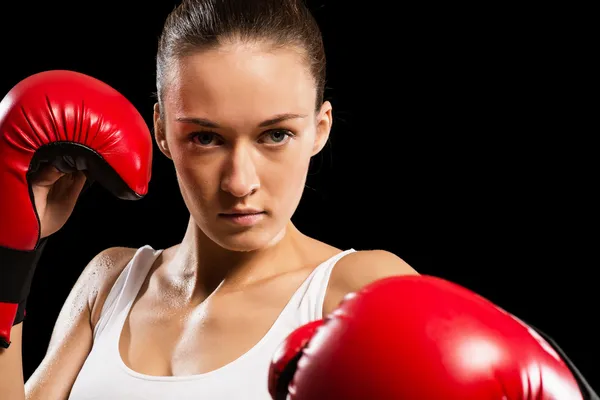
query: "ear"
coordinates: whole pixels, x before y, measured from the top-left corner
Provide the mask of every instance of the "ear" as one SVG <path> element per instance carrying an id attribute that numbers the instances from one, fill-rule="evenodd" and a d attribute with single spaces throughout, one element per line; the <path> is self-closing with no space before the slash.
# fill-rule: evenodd
<path id="1" fill-rule="evenodd" d="M 164 155 L 170 159 L 172 159 L 168 146 L 167 140 L 166 139 L 164 121 L 162 120 L 160 107 L 158 103 L 154 103 L 154 108 L 153 118 L 154 124 L 154 131 L 155 139 L 159 148 Z"/>
<path id="2" fill-rule="evenodd" d="M 332 114 L 332 106 L 329 101 L 325 101 L 322 105 L 320 110 L 317 116 L 316 136 L 312 154 L 313 156 L 319 153 L 324 147 L 328 140 L 330 134 L 333 121 Z"/>

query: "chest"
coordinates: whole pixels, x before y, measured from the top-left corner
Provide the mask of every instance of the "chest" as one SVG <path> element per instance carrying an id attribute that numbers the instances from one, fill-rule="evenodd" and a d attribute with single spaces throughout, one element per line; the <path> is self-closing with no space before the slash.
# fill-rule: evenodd
<path id="1" fill-rule="evenodd" d="M 165 302 L 154 296 L 142 297 L 134 304 L 122 330 L 119 345 L 121 357 L 128 367 L 139 373 L 156 376 L 180 376 L 202 374 L 215 370 L 234 361 L 254 347 L 268 332 L 280 315 L 298 286 L 291 282 L 272 289 L 268 287 L 211 297 L 194 308 L 179 307 L 171 301 Z"/>

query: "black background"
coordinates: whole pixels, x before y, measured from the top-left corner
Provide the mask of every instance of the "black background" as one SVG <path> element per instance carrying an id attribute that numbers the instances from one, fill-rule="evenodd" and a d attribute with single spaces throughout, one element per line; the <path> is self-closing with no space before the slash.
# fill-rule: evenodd
<path id="1" fill-rule="evenodd" d="M 324 0 L 310 3 L 322 28 L 328 57 L 328 80 L 326 96 L 334 105 L 334 124 L 331 142 L 312 165 L 304 197 L 293 220 L 303 232 L 340 248 L 382 248 L 400 255 L 422 274 L 437 275 L 469 287 L 554 337 L 595 388 L 600 386 L 600 378 L 594 363 L 600 354 L 593 332 L 595 306 L 587 303 L 589 293 L 582 283 L 592 278 L 585 266 L 568 265 L 569 256 L 548 263 L 549 256 L 540 256 L 534 233 L 527 239 L 531 244 L 515 244 L 510 235 L 523 235 L 516 226 L 504 233 L 481 227 L 498 219 L 496 204 L 490 209 L 478 188 L 488 177 L 483 171 L 477 176 L 478 165 L 466 162 L 456 145 L 476 146 L 479 136 L 498 134 L 498 121 L 486 119 L 486 111 L 500 102 L 496 89 L 512 79 L 526 79 L 517 73 L 508 76 L 507 65 L 524 67 L 521 48 L 504 35 L 488 37 L 477 26 L 486 25 L 487 12 L 466 20 L 436 8 L 413 9 L 390 2 L 374 2 L 370 8 L 359 2 Z M 69 69 L 89 74 L 110 84 L 133 102 L 151 126 L 156 44 L 165 16 L 177 4 L 173 1 L 141 2 L 130 1 L 80 2 L 58 1 L 43 5 L 21 2 L 0 6 L 2 49 L 0 56 L 0 93 L 6 93 L 15 83 L 34 73 L 50 69 Z M 188 216 L 177 187 L 172 164 L 156 150 L 149 196 L 135 203 L 116 199 L 96 185 L 83 195 L 67 225 L 50 239 L 35 277 L 24 332 L 24 366 L 26 379 L 44 356 L 56 316 L 81 270 L 94 255 L 110 246 L 138 247 L 147 244 L 159 249 L 177 243 L 183 236 Z M 457 165 L 473 179 L 466 186 L 448 172 Z M 480 159 L 488 154 L 480 149 Z"/>

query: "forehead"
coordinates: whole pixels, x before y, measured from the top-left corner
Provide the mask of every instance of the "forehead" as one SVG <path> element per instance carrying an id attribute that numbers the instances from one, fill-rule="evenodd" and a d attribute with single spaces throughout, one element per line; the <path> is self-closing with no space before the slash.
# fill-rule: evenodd
<path id="1" fill-rule="evenodd" d="M 264 119 L 277 114 L 292 112 L 308 113 L 315 108 L 316 86 L 301 52 L 294 48 L 271 48 L 255 43 L 236 43 L 222 46 L 216 49 L 191 54 L 178 60 L 172 67 L 170 83 L 165 94 L 167 113 L 195 115 L 230 120 Z"/>

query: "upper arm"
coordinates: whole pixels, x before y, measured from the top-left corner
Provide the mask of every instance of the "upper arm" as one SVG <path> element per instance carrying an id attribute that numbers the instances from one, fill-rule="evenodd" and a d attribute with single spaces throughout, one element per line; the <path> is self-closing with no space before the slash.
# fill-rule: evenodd
<path id="1" fill-rule="evenodd" d="M 338 261 L 331 274 L 323 307 L 323 314 L 326 315 L 335 309 L 348 293 L 355 292 L 359 290 L 363 287 L 377 280 L 392 276 L 405 275 L 418 275 L 418 273 L 407 263 L 396 255 L 390 252 L 382 250 L 372 250 L 368 251 L 359 251 L 346 255 Z"/>
<path id="2" fill-rule="evenodd" d="M 98 310 L 101 306 L 119 273 L 131 258 L 132 249 L 120 248 L 111 248 L 100 253 L 87 265 L 74 285 L 61 310 L 55 324 L 47 351 L 41 363 L 25 384 L 26 399 L 66 399 L 79 372 L 92 347 L 94 319 L 100 314 Z"/>

